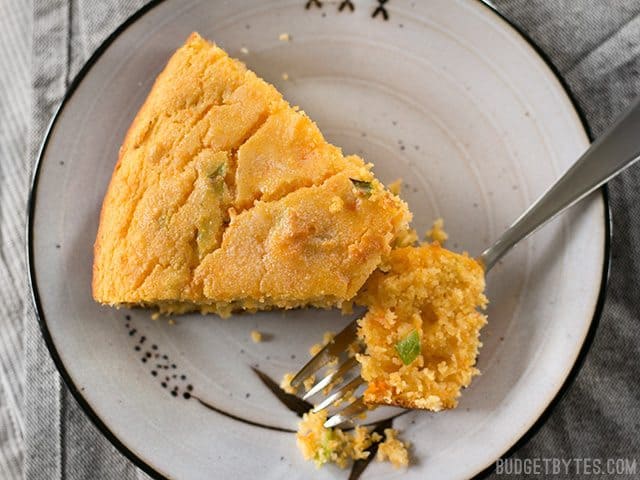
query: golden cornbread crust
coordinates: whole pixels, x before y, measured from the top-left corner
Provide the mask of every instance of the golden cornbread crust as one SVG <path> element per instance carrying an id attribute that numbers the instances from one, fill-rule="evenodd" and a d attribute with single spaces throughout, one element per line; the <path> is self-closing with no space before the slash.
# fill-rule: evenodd
<path id="1" fill-rule="evenodd" d="M 330 307 L 351 299 L 388 253 L 397 237 L 406 229 L 410 216 L 406 204 L 383 187 L 360 157 L 342 155 L 340 149 L 326 142 L 314 123 L 302 112 L 290 106 L 272 86 L 194 32 L 166 65 L 128 131 L 103 204 L 94 251 L 93 297 L 104 304 L 155 306 L 168 313 L 198 310 L 226 315 L 240 309 L 292 308 L 307 305 Z"/>
<path id="2" fill-rule="evenodd" d="M 484 271 L 480 264 L 465 254 L 456 254 L 434 243 L 415 247 L 406 247 L 393 250 L 384 265 L 370 277 L 356 299 L 356 303 L 367 306 L 369 311 L 359 322 L 358 334 L 366 346 L 365 353 L 357 356 L 362 368 L 361 375 L 368 383 L 364 396 L 365 402 L 372 405 L 380 404 L 434 410 L 456 407 L 461 387 L 467 387 L 478 372 L 474 366 L 480 345 L 479 334 L 481 328 L 486 322 L 486 317 L 477 310 L 486 306 Z M 406 366 L 400 357 L 395 346 L 413 332 L 417 331 L 420 341 L 420 353 Z"/>

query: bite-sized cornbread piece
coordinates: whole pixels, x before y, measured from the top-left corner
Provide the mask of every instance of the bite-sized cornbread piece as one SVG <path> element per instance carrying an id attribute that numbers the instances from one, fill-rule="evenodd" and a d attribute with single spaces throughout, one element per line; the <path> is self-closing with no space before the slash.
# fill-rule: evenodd
<path id="1" fill-rule="evenodd" d="M 487 318 L 477 310 L 486 306 L 484 271 L 480 264 L 465 254 L 457 254 L 447 250 L 435 243 L 414 247 L 407 247 L 393 250 L 384 265 L 370 277 L 356 299 L 356 303 L 368 306 L 368 312 L 359 322 L 358 334 L 366 347 L 365 353 L 357 356 L 362 367 L 361 374 L 368 384 L 363 396 L 368 405 L 382 404 L 433 410 L 456 407 L 461 387 L 467 387 L 478 372 L 474 366 L 480 344 L 479 333 Z"/>
<path id="2" fill-rule="evenodd" d="M 239 309 L 291 308 L 305 305 L 336 306 L 352 298 L 407 226 L 410 216 L 405 204 L 382 186 L 359 157 L 344 157 L 339 149 L 327 143 L 314 123 L 302 112 L 290 106 L 275 89 L 217 47 L 194 33 L 167 63 L 126 135 L 103 205 L 94 253 L 93 296 L 104 304 L 158 306 L 163 312 L 208 311 L 224 315 Z"/>

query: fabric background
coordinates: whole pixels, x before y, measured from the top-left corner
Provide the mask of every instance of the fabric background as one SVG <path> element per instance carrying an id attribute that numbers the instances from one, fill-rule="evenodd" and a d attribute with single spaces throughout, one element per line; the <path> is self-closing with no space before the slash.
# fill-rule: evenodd
<path id="1" fill-rule="evenodd" d="M 140 479 L 148 477 L 117 452 L 84 415 L 60 379 L 42 341 L 29 298 L 24 252 L 26 208 L 31 170 L 45 129 L 71 80 L 101 41 L 143 4 L 145 0 L 0 0 L 0 478 L 5 479 Z M 640 458 L 640 287 L 640 164 L 610 182 L 610 199 L 613 223 L 612 259 L 610 284 L 603 315 L 593 346 L 576 380 L 543 427 L 513 455 L 524 458 L 553 457 Z M 593 133 L 598 136 L 640 91 L 640 0 L 493 0 L 498 9 L 526 32 L 548 55 L 566 81 L 585 114 Z"/>

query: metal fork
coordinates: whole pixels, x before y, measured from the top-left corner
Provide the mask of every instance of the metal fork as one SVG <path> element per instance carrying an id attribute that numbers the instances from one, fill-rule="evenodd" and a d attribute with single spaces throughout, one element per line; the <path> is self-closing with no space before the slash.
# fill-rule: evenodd
<path id="1" fill-rule="evenodd" d="M 487 272 L 515 245 L 560 213 L 580 201 L 640 158 L 640 100 L 636 99 L 632 104 L 606 132 L 590 146 L 584 154 L 530 207 L 488 248 L 478 258 Z M 358 374 L 359 363 L 353 357 L 343 354 L 354 342 L 361 351 L 363 347 L 357 341 L 357 321 L 353 320 L 308 362 L 292 379 L 291 385 L 299 388 L 304 381 L 323 367 L 342 356 L 343 361 L 336 371 L 330 372 L 314 385 L 304 396 L 305 400 L 324 390 L 328 396 L 313 409 L 321 410 L 352 395 L 365 382 Z M 368 409 L 360 395 L 325 422 L 325 427 L 335 427 L 351 421 Z M 339 381 L 350 375 L 352 380 Z"/>

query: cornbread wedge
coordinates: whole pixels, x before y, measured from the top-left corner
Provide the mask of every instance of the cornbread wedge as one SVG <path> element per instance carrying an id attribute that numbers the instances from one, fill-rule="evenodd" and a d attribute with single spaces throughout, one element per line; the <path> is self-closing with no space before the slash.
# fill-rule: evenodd
<path id="1" fill-rule="evenodd" d="M 126 135 L 104 202 L 94 251 L 93 297 L 103 304 L 153 306 L 168 314 L 197 310 L 227 315 L 232 311 L 306 306 L 333 307 L 351 299 L 390 251 L 395 239 L 406 234 L 410 214 L 405 203 L 384 188 L 360 157 L 342 155 L 340 149 L 326 142 L 314 123 L 302 112 L 290 106 L 275 89 L 217 47 L 194 33 L 167 63 Z"/>
<path id="2" fill-rule="evenodd" d="M 371 276 L 356 299 L 356 303 L 368 306 L 368 312 L 359 322 L 359 336 L 366 346 L 365 353 L 357 357 L 362 366 L 361 375 L 368 382 L 363 399 L 370 405 L 392 405 L 436 411 L 455 407 L 462 387 L 467 387 L 478 372 L 474 365 L 480 344 L 479 333 L 487 318 L 477 310 L 485 307 L 487 300 L 483 293 L 485 284 L 483 267 L 465 254 L 456 254 L 434 243 L 415 247 L 406 247 L 393 250 L 385 264 Z"/>

